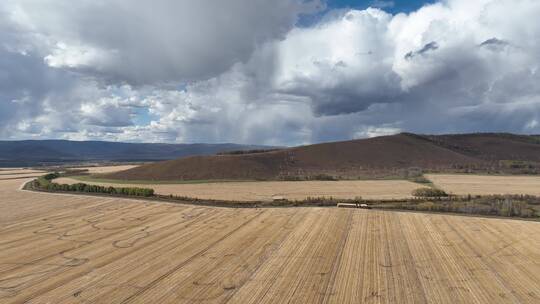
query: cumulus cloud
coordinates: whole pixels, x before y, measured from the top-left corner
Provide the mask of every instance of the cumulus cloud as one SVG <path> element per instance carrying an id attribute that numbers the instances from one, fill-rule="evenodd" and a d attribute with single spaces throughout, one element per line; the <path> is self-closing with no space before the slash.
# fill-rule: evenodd
<path id="1" fill-rule="evenodd" d="M 426 133 L 490 131 L 535 132 L 530 127 L 540 114 L 538 86 L 533 84 L 538 81 L 539 49 L 537 43 L 540 26 L 531 23 L 533 11 L 540 12 L 540 5 L 533 1 L 465 1 L 455 0 L 426 6 L 408 15 L 400 14 L 394 16 L 377 9 L 353 10 L 339 14 L 312 27 L 293 29 L 284 40 L 275 44 L 275 68 L 267 91 L 280 93 L 279 100 L 309 104 L 312 110 L 304 124 L 311 132 L 303 132 L 307 141 L 350 138 L 362 133 L 351 129 L 369 130 L 388 129 L 393 131 L 406 130 Z M 312 125 L 323 124 L 332 120 L 334 132 L 322 131 Z M 257 99 L 272 102 L 274 94 Z M 512 11 L 512 20 L 508 22 L 506 10 Z M 344 119 L 353 125 L 341 127 Z"/>
<path id="2" fill-rule="evenodd" d="M 202 113 L 210 108 L 201 104 L 192 108 L 181 99 L 168 100 L 173 106 L 170 114 L 159 111 L 166 101 L 151 102 L 150 98 L 156 96 L 182 96 L 182 89 L 187 84 L 214 77 L 230 69 L 234 64 L 248 60 L 257 47 L 269 40 L 280 39 L 293 27 L 300 15 L 318 11 L 325 5 L 317 0 L 289 0 L 267 1 L 237 0 L 217 3 L 213 1 L 179 1 L 161 0 L 150 3 L 120 0 L 106 1 L 36 1 L 32 0 L 14 1 L 7 0 L 0 4 L 0 80 L 1 115 L 0 130 L 2 138 L 35 137 L 51 137 L 82 138 L 86 136 L 110 138 L 110 132 L 114 138 L 138 128 L 149 128 L 157 134 L 175 131 L 181 135 L 180 126 L 164 128 L 148 121 L 145 126 L 135 126 L 137 111 L 128 104 L 134 99 L 152 115 L 161 115 L 157 118 L 166 122 L 202 123 L 205 115 L 209 121 L 212 112 Z M 170 135 L 156 138 L 174 142 L 184 138 Z M 130 133 L 133 137 L 127 140 L 147 140 Z"/>
<path id="3" fill-rule="evenodd" d="M 266 1 L 240 0 L 221 2 L 199 1 L 188 9 L 188 1 L 158 1 L 151 9 L 143 3 L 119 0 L 70 2 L 21 0 L 1 4 L 0 17 L 0 66 L 10 73 L 0 73 L 0 133 L 3 138 L 32 136 L 140 141 L 260 143 L 282 145 L 377 136 L 406 131 L 426 133 L 497 131 L 540 133 L 540 24 L 534 21 L 540 10 L 540 2 L 533 0 L 448 0 L 425 6 L 409 14 L 392 15 L 384 11 L 384 7 L 330 12 L 317 23 L 309 26 L 295 26 L 299 14 L 313 12 L 323 5 L 317 1 Z"/>

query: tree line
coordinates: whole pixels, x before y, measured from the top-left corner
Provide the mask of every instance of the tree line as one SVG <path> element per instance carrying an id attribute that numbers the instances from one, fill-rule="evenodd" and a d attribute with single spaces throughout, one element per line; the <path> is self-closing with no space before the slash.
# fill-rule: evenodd
<path id="1" fill-rule="evenodd" d="M 154 190 L 149 188 L 127 187 L 119 187 L 92 185 L 83 183 L 69 184 L 58 184 L 51 181 L 61 176 L 59 173 L 49 173 L 33 181 L 32 182 L 32 187 L 42 190 L 49 191 L 75 192 L 90 193 L 98 193 L 116 195 L 134 196 L 143 197 L 149 197 L 154 196 Z"/>

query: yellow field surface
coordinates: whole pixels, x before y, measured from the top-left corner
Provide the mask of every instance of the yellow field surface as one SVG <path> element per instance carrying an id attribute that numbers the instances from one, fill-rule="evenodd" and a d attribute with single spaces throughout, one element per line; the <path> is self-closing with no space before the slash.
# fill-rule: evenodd
<path id="1" fill-rule="evenodd" d="M 0 180 L 17 179 L 21 179 L 33 177 L 38 177 L 45 174 L 46 173 L 21 173 L 19 174 L 14 174 L 4 175 L 0 175 Z"/>
<path id="2" fill-rule="evenodd" d="M 429 179 L 437 186 L 452 194 L 463 195 L 469 194 L 474 195 L 507 194 L 524 194 L 540 196 L 540 176 L 491 176 L 473 175 L 451 174 L 431 174 L 425 176 Z"/>
<path id="3" fill-rule="evenodd" d="M 0 180 L 16 179 L 33 177 L 37 177 L 45 174 L 47 172 L 43 171 L 26 169 L 13 169 L 7 168 L 5 169 L 0 169 Z"/>
<path id="4" fill-rule="evenodd" d="M 45 171 L 36 170 L 26 169 L 0 169 L 0 176 L 5 175 L 20 174 L 25 173 L 44 174 L 45 174 Z"/>
<path id="5" fill-rule="evenodd" d="M 111 173 L 130 169 L 138 166 L 136 165 L 120 165 L 116 166 L 109 166 L 81 167 L 77 167 L 72 169 L 84 170 L 88 170 L 89 173 L 94 174 L 98 174 Z"/>
<path id="6" fill-rule="evenodd" d="M 200 207 L 110 198 L 18 191 L 21 180 L 0 181 L 0 303 L 318 303 L 540 303 L 540 222 L 352 209 L 320 208 L 235 209 Z"/>
<path id="7" fill-rule="evenodd" d="M 290 181 L 234 182 L 187 184 L 114 184 L 84 181 L 84 183 L 107 186 L 124 187 L 145 187 L 154 189 L 159 194 L 185 196 L 193 198 L 223 200 L 246 201 L 268 201 L 277 196 L 292 200 L 302 200 L 308 197 L 331 197 L 345 199 L 359 197 L 366 199 L 383 199 L 406 198 L 411 197 L 411 192 L 421 186 L 411 182 L 399 180 L 379 180 L 377 181 Z M 71 178 L 59 178 L 54 181 L 62 184 L 71 184 L 81 182 Z"/>

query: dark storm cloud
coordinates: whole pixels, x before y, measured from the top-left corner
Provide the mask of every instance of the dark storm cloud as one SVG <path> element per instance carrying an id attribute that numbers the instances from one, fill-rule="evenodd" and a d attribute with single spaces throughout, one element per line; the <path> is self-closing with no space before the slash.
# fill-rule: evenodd
<path id="1" fill-rule="evenodd" d="M 316 10 L 318 2 L 304 2 L 300 0 L 278 0 L 274 1 L 246 0 L 215 1 L 211 0 L 179 0 L 135 1 L 125 0 L 93 1 L 76 1 L 58 0 L 52 1 L 22 0 L 13 3 L 14 9 L 23 10 L 26 16 L 21 25 L 35 30 L 52 44 L 45 60 L 51 66 L 79 71 L 86 74 L 92 74 L 111 83 L 128 83 L 137 85 L 156 84 L 163 82 L 191 81 L 212 77 L 226 70 L 236 62 L 247 60 L 257 46 L 270 39 L 282 38 L 295 23 L 299 14 Z"/>
<path id="2" fill-rule="evenodd" d="M 324 5 L 317 1 L 289 0 L 266 1 L 240 0 L 217 2 L 209 0 L 193 1 L 158 0 L 151 3 L 122 0 L 102 1 L 39 1 L 29 0 L 13 1 L 7 0 L 0 5 L 0 136 L 4 138 L 24 136 L 60 137 L 79 129 L 78 138 L 103 135 L 103 127 L 114 127 L 132 137 L 146 131 L 157 134 L 177 133 L 172 126 L 133 126 L 134 111 L 124 105 L 135 100 L 134 106 L 144 109 L 157 107 L 151 111 L 164 115 L 159 109 L 178 105 L 179 100 L 152 100 L 145 97 L 161 90 L 173 90 L 198 80 L 217 76 L 235 64 L 249 59 L 256 48 L 268 41 L 282 38 L 294 25 L 300 14 L 315 12 Z M 201 121 L 203 114 L 190 118 L 186 114 L 182 121 Z M 187 108 L 193 112 L 206 107 L 193 105 Z M 138 140 L 153 140 L 150 136 Z M 207 115 L 207 122 L 213 119 Z"/>
<path id="3" fill-rule="evenodd" d="M 7 22 L 7 16 L 5 11 L 0 9 L 0 130 L 0 137 L 7 138 L 19 128 L 27 129 L 31 133 L 39 133 L 39 126 L 31 121 L 25 122 L 24 119 L 32 119 L 44 113 L 48 103 L 60 105 L 69 101 L 65 99 L 61 101 L 59 97 L 71 90 L 76 81 L 68 74 L 51 68 L 44 63 L 38 52 L 34 47 L 28 46 L 25 42 L 24 32 L 19 32 L 20 29 Z M 58 98 L 60 102 L 56 103 Z"/>

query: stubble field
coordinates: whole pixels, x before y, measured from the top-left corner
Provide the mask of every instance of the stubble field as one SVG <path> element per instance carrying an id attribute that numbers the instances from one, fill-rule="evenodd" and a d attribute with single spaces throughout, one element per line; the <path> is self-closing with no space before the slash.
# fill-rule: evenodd
<path id="1" fill-rule="evenodd" d="M 123 187 L 146 187 L 154 189 L 157 194 L 182 196 L 201 199 L 225 200 L 234 201 L 270 201 L 277 196 L 290 200 L 301 200 L 311 197 L 331 197 L 341 199 L 352 199 L 359 197 L 366 199 L 389 199 L 410 198 L 413 190 L 422 186 L 411 182 L 402 180 L 388 180 L 366 181 L 362 180 L 348 181 L 268 181 L 246 182 L 216 182 L 185 184 L 128 184 L 88 181 L 84 180 L 83 183 L 106 186 Z M 82 181 L 71 178 L 59 178 L 54 181 L 61 184 L 74 184 Z"/>
<path id="2" fill-rule="evenodd" d="M 10 175 L 31 174 L 44 174 L 45 171 L 38 170 L 34 170 L 18 168 L 16 169 L 0 169 L 0 175 Z"/>
<path id="3" fill-rule="evenodd" d="M 113 166 L 96 166 L 80 167 L 76 167 L 72 169 L 83 170 L 88 170 L 88 173 L 93 174 L 99 174 L 110 173 L 131 169 L 136 167 L 139 165 L 117 165 Z"/>
<path id="4" fill-rule="evenodd" d="M 531 195 L 540 196 L 540 176 L 498 176 L 455 174 L 429 174 L 425 176 L 439 187 L 450 193 L 458 195 L 482 195 L 503 194 Z"/>
<path id="5" fill-rule="evenodd" d="M 0 169 L 0 180 L 7 180 L 25 178 L 37 177 L 42 175 L 46 173 L 45 171 L 34 170 L 22 169 Z"/>
<path id="6" fill-rule="evenodd" d="M 199 207 L 123 199 L 29 192 L 17 190 L 23 180 L 0 180 L 0 303 L 319 303 L 538 303 L 540 299 L 540 223 L 524 221 L 351 209 L 323 208 L 236 209 Z"/>

